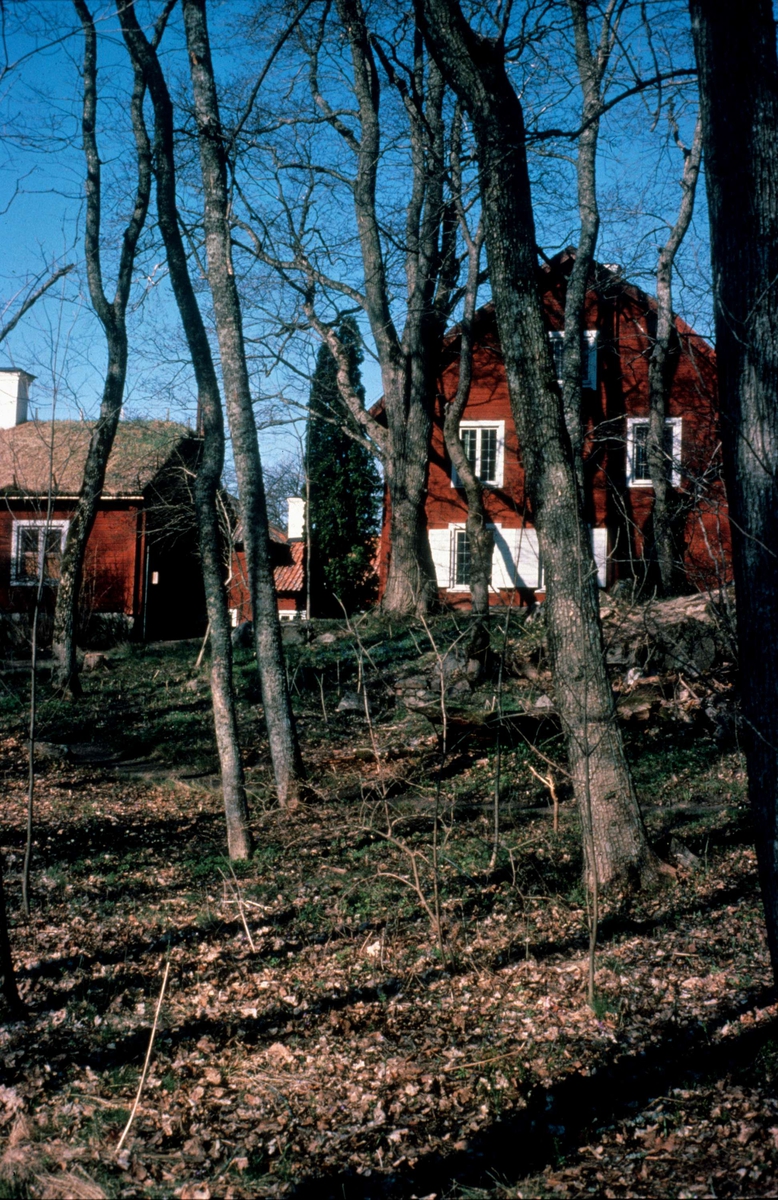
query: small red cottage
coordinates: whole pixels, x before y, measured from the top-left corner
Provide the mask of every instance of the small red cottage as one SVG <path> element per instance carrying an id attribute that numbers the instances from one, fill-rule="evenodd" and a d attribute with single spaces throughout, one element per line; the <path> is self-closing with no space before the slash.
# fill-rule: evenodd
<path id="1" fill-rule="evenodd" d="M 655 301 L 624 280 L 618 270 L 597 265 L 587 299 L 584 369 L 586 503 L 600 585 L 606 588 L 623 579 L 646 578 L 644 557 L 653 501 L 647 461 L 648 402 L 648 366 L 656 320 Z M 703 588 L 730 580 L 731 545 L 726 500 L 720 469 L 720 434 L 718 426 L 715 355 L 711 347 L 680 319 L 676 318 L 677 345 L 668 407 L 667 440 L 679 550 L 690 585 Z M 524 490 L 524 479 L 492 304 L 477 313 L 472 389 L 460 428 L 466 452 L 486 487 L 485 504 L 495 535 L 492 581 L 494 603 L 530 603 L 545 588 L 537 536 Z M 426 510 L 430 545 L 441 599 L 456 606 L 469 606 L 469 554 L 465 530 L 466 500 L 443 444 L 443 404 L 457 392 L 459 340 L 455 329 L 447 342 L 431 441 Z M 561 374 L 565 290 L 574 255 L 568 250 L 541 269 L 541 283 L 551 345 Z M 384 579 L 388 549 L 385 526 L 381 566 Z"/>
<path id="2" fill-rule="evenodd" d="M 307 612 L 305 543 L 304 539 L 305 503 L 302 498 L 291 497 L 287 499 L 288 513 L 287 533 L 273 527 L 269 526 L 271 559 L 273 566 L 279 619 L 283 621 L 305 619 Z M 237 540 L 234 548 L 228 595 L 232 623 L 236 626 L 252 619 L 244 550 L 241 541 Z"/>
<path id="3" fill-rule="evenodd" d="M 108 465 L 100 508 L 87 547 L 81 597 L 82 629 L 92 640 L 108 633 L 154 640 L 202 635 L 206 620 L 190 484 L 199 459 L 201 440 L 185 427 L 169 421 L 129 421 L 120 423 Z M 53 612 L 62 551 L 70 517 L 81 485 L 92 426 L 90 422 L 27 420 L 28 386 L 34 377 L 22 371 L 3 368 L 0 374 L 0 611 L 19 626 L 31 611 L 41 571 L 44 579 L 44 609 Z"/>

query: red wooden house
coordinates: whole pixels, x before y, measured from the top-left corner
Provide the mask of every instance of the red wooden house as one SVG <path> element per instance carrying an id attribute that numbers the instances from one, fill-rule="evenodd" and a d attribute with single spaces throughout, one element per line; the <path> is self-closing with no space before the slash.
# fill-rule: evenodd
<path id="1" fill-rule="evenodd" d="M 624 578 L 651 582 L 648 554 L 653 496 L 647 465 L 648 367 L 656 321 L 655 301 L 613 269 L 597 265 L 587 297 L 584 372 L 586 505 L 600 585 L 605 588 Z M 666 428 L 666 444 L 679 551 L 690 586 L 704 588 L 730 580 L 731 545 L 726 500 L 720 469 L 720 447 L 714 350 L 681 319 L 676 317 L 676 345 Z M 492 573 L 493 603 L 531 603 L 543 589 L 543 568 L 531 511 L 525 493 L 520 451 L 513 422 L 493 306 L 487 305 L 477 313 L 472 387 L 460 430 L 468 457 L 485 485 L 485 506 L 496 537 Z M 430 544 L 441 599 L 456 606 L 469 606 L 469 555 L 465 530 L 466 500 L 444 447 L 443 406 L 457 392 L 459 339 L 455 329 L 447 340 L 431 440 L 426 511 Z M 549 337 L 560 374 L 564 342 L 564 297 L 574 254 L 568 250 L 541 269 L 541 284 Z M 390 548 L 386 521 L 378 572 L 384 579 Z"/>
<path id="2" fill-rule="evenodd" d="M 203 632 L 206 621 L 190 484 L 200 456 L 201 440 L 184 426 L 170 421 L 129 421 L 120 423 L 108 465 L 100 508 L 87 547 L 81 596 L 82 627 L 88 638 L 101 635 L 96 628 L 150 640 L 192 636 Z M 22 625 L 32 607 L 42 571 L 44 611 L 53 612 L 62 551 L 70 517 L 80 488 L 92 427 L 92 422 L 27 420 L 27 389 L 32 377 L 21 371 L 0 369 L 0 613 Z"/>

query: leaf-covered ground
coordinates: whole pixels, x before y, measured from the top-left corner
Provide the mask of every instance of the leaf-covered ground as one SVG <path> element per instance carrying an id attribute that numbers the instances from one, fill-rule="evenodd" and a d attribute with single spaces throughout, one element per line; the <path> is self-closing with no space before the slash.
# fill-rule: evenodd
<path id="1" fill-rule="evenodd" d="M 560 828 L 555 834 L 545 789 L 532 774 L 525 729 L 502 722 L 499 749 L 501 792 L 499 843 L 494 854 L 493 803 L 497 765 L 492 691 L 474 692 L 470 716 L 451 707 L 446 760 L 439 756 L 441 721 L 374 696 L 372 717 L 335 710 L 352 670 L 387 675 L 380 649 L 395 633 L 349 656 L 328 646 L 292 658 L 290 674 L 314 796 L 293 815 L 280 816 L 272 805 L 253 672 L 245 662 L 240 683 L 257 852 L 233 872 L 225 859 L 206 692 L 193 670 L 197 647 L 118 654 L 87 680 L 87 696 L 77 707 L 43 691 L 37 785 L 32 918 L 25 924 L 19 906 L 26 796 L 23 675 L 7 677 L 0 757 L 5 793 L 0 827 L 16 964 L 30 1020 L 0 1028 L 0 1196 L 300 1197 L 769 1196 L 778 1193 L 778 1009 L 772 998 L 741 763 L 736 747 L 718 745 L 697 713 L 728 681 L 661 682 L 668 700 L 629 737 L 638 786 L 658 849 L 679 861 L 677 881 L 657 895 L 604 906 L 598 937 L 595 1003 L 587 1004 L 588 930 L 576 816 L 560 780 Z M 124 1148 L 115 1152 L 134 1101 L 167 961 L 171 966 L 148 1076 Z M 505 682 L 504 709 L 518 708 L 519 685 Z M 553 724 L 541 744 L 550 759 L 556 746 Z"/>

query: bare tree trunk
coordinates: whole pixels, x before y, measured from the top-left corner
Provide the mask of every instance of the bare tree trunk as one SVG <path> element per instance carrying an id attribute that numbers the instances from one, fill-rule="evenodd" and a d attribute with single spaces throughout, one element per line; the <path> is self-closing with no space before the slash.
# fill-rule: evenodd
<path id="1" fill-rule="evenodd" d="M 736 6 L 707 4 L 691 0 L 690 9 L 699 77 L 710 226 L 725 473 L 732 528 L 741 686 L 750 797 L 756 831 L 756 845 L 773 972 L 778 982 L 778 652 L 778 295 L 778 72 L 775 20 L 770 0 L 748 0 Z"/>
<path id="2" fill-rule="evenodd" d="M 657 269 L 657 329 L 649 366 L 649 399 L 648 466 L 654 492 L 653 518 L 653 552 L 657 564 L 661 595 L 672 595 L 676 571 L 676 550 L 674 544 L 672 514 L 670 510 L 672 465 L 668 462 L 665 437 L 668 395 L 670 390 L 672 371 L 672 348 L 675 330 L 672 306 L 672 274 L 675 257 L 688 229 L 692 217 L 702 152 L 702 124 L 697 120 L 691 149 L 681 146 L 676 126 L 676 139 L 684 155 L 684 168 L 681 183 L 683 194 L 678 216 L 667 240 L 660 252 Z"/>
<path id="3" fill-rule="evenodd" d="M 211 651 L 210 679 L 215 732 L 220 763 L 229 855 L 231 859 L 245 859 L 251 856 L 252 844 L 243 768 L 240 753 L 232 671 L 231 631 L 224 580 L 223 539 L 218 516 L 217 499 L 224 459 L 224 430 L 221 398 L 207 334 L 193 288 L 177 218 L 173 118 L 173 107 L 156 52 L 156 41 L 149 43 L 138 24 L 134 4 L 120 0 L 119 15 L 125 40 L 132 58 L 144 73 L 154 107 L 156 187 L 159 226 L 165 245 L 170 275 L 198 386 L 198 424 L 203 434 L 203 449 L 194 485 L 201 563 L 210 631 Z"/>
<path id="4" fill-rule="evenodd" d="M 381 39 L 371 36 L 362 0 L 334 0 L 339 22 L 350 52 L 353 73 L 352 86 L 357 103 L 358 131 L 329 105 L 318 84 L 318 55 L 325 32 L 326 10 L 317 43 L 309 48 L 311 88 L 315 105 L 339 135 L 355 163 L 352 191 L 364 276 L 364 291 L 326 277 L 309 258 L 303 237 L 293 234 L 295 268 L 306 278 L 305 311 L 312 326 L 329 346 L 338 366 L 338 384 L 349 416 L 348 429 L 382 461 L 389 498 L 390 554 L 382 607 L 387 613 L 425 613 L 438 592 L 426 528 L 426 496 L 429 448 L 440 355 L 458 266 L 454 252 L 455 227 L 450 200 L 446 200 L 445 127 L 443 116 L 444 84 L 436 65 L 427 59 L 419 30 L 413 36 L 413 61 L 405 70 L 385 52 Z M 412 178 L 404 230 L 405 319 L 401 334 L 395 326 L 384 247 L 384 232 L 376 201 L 382 142 L 380 116 L 381 85 L 376 56 L 403 105 L 408 123 Z M 348 382 L 347 353 L 338 345 L 337 322 L 326 323 L 316 312 L 316 289 L 320 286 L 347 295 L 363 309 L 369 320 L 382 375 L 384 424 L 367 412 Z M 288 266 L 266 253 L 253 238 L 258 256 L 285 274 Z"/>
<path id="5" fill-rule="evenodd" d="M 600 222 L 596 185 L 596 159 L 602 96 L 602 84 L 610 56 L 615 31 L 612 25 L 616 3 L 612 0 L 603 17 L 600 40 L 596 55 L 592 52 L 588 22 L 588 0 L 568 0 L 573 24 L 576 59 L 583 98 L 576 170 L 580 229 L 575 261 L 568 281 L 565 300 L 564 355 L 562 391 L 565 420 L 573 451 L 575 472 L 582 503 L 584 483 L 583 471 L 582 374 L 582 354 L 586 297 L 592 269 Z"/>
<path id="6" fill-rule="evenodd" d="M 204 198 L 204 215 L 209 284 L 213 300 L 225 392 L 239 491 L 239 499 L 264 710 L 279 802 L 282 807 L 295 803 L 299 797 L 303 773 L 288 691 L 270 554 L 269 533 L 261 465 L 244 345 L 241 310 L 232 261 L 226 164 L 206 21 L 204 0 L 184 0 L 183 9 L 199 141 Z"/>
<path id="7" fill-rule="evenodd" d="M 86 194 L 87 201 L 85 247 L 88 281 L 92 304 L 104 330 L 109 356 L 99 418 L 92 431 L 80 494 L 68 527 L 55 610 L 53 644 L 59 682 L 75 695 L 80 694 L 76 656 L 78 605 L 86 547 L 95 519 L 103 487 L 107 465 L 121 413 L 127 365 L 128 350 L 125 317 L 132 280 L 132 271 L 139 238 L 146 219 L 151 185 L 151 152 L 143 116 L 145 86 L 141 72 L 136 68 L 130 109 L 137 156 L 137 185 L 133 213 L 125 230 L 114 299 L 109 303 L 103 288 L 100 243 L 101 215 L 101 166 L 96 137 L 97 95 L 97 41 L 94 20 L 84 0 L 73 0 L 84 34 L 84 93 L 82 129 L 87 169 Z"/>
<path id="8" fill-rule="evenodd" d="M 26 1010 L 18 992 L 14 971 L 8 927 L 3 872 L 2 854 L 0 854 L 0 994 L 5 1006 L 12 1018 L 19 1019 L 23 1017 Z"/>
<path id="9" fill-rule="evenodd" d="M 596 573 L 576 478 L 574 456 L 556 386 L 536 278 L 536 243 L 526 156 L 522 107 L 506 74 L 502 47 L 473 33 L 454 0 L 416 0 L 431 50 L 470 114 L 477 146 L 490 278 L 513 412 L 525 466 L 528 494 L 532 504 L 547 575 L 547 617 L 557 705 L 565 732 L 570 772 L 584 823 L 591 819 L 590 835 L 584 838 L 589 882 L 596 878 L 600 888 L 631 887 L 656 881 L 658 861 L 649 847 L 615 719 L 613 699 L 604 664 Z"/>
<path id="10" fill-rule="evenodd" d="M 469 398 L 472 378 L 473 346 L 473 321 L 476 307 L 483 229 L 481 225 L 473 238 L 469 234 L 463 210 L 460 214 L 460 223 L 468 252 L 468 271 L 460 330 L 459 374 L 456 395 L 446 408 L 444 416 L 444 437 L 447 451 L 464 489 L 468 505 L 466 529 L 470 550 L 470 584 L 473 615 L 487 622 L 489 617 L 489 592 L 494 542 L 493 532 L 487 524 L 482 485 L 466 455 L 458 429 Z"/>

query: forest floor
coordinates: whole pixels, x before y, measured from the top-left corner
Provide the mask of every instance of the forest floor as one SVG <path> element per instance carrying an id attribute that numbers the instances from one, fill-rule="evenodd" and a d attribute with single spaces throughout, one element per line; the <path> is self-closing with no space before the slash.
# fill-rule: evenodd
<path id="1" fill-rule="evenodd" d="M 238 680 L 256 852 L 250 863 L 228 865 L 205 675 L 193 643 L 110 651 L 85 678 L 85 696 L 75 704 L 41 686 L 30 920 L 20 912 L 20 879 L 26 815 L 28 678 L 11 663 L 0 678 L 0 764 L 5 788 L 0 824 L 14 956 L 29 1019 L 0 1027 L 0 1197 L 338 1198 L 683 1197 L 778 1195 L 778 1009 L 772 993 L 741 759 L 734 737 L 723 736 L 712 701 L 732 691 L 731 669 L 719 667 L 691 681 L 680 674 L 651 677 L 641 703 L 622 708 L 628 747 L 652 842 L 677 868 L 676 880 L 653 895 L 603 901 L 597 941 L 594 1003 L 588 1003 L 589 931 L 577 816 L 557 767 L 558 831 L 541 775 L 558 756 L 558 729 L 536 690 L 546 683 L 536 637 L 520 665 L 515 643 L 476 690 L 458 689 L 446 710 L 446 753 L 441 752 L 442 719 L 417 679 L 398 696 L 395 680 L 440 661 L 423 632 L 375 626 L 354 641 L 338 632 L 289 649 L 293 697 L 313 792 L 294 814 L 279 814 L 273 803 L 255 675 L 247 652 L 239 652 Z M 167 963 L 169 975 L 145 1085 L 124 1147 L 116 1152 L 137 1091 Z M 346 690 L 368 684 L 370 721 Z M 493 801 L 501 795 L 496 850 Z"/>

